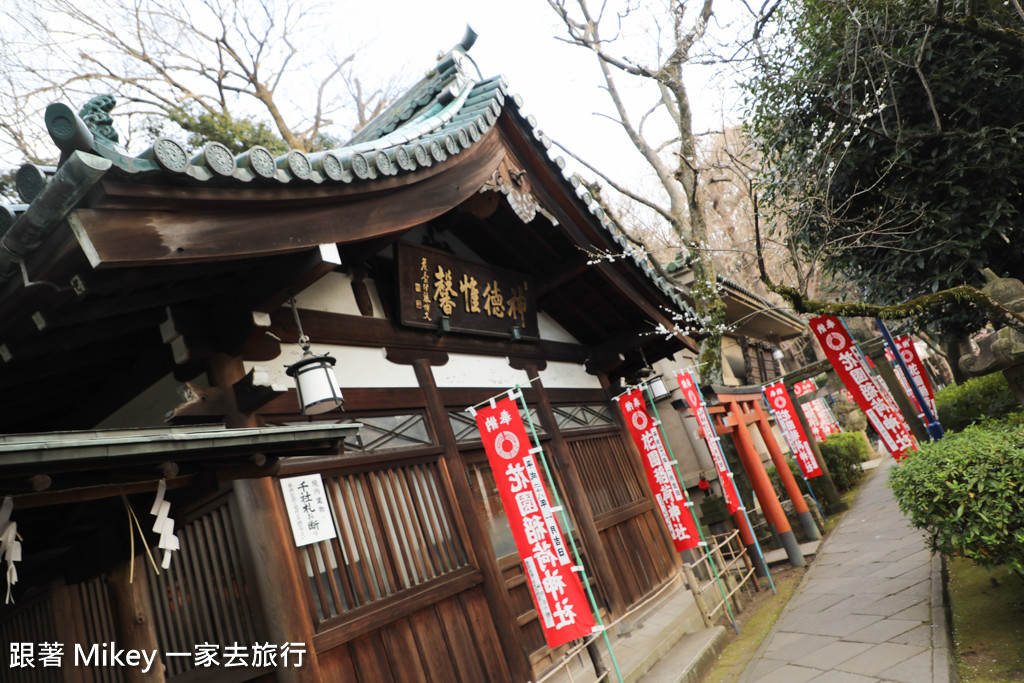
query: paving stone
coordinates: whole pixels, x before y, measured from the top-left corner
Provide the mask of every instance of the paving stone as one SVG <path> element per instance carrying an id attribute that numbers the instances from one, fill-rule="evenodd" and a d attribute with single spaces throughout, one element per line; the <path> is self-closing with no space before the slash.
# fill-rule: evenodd
<path id="1" fill-rule="evenodd" d="M 870 614 L 887 617 L 891 617 L 913 606 L 923 602 L 927 605 L 927 599 L 910 593 L 893 596 L 872 596 L 876 598 L 869 602 L 865 601 L 861 606 L 854 608 L 854 613 L 861 614 Z"/>
<path id="2" fill-rule="evenodd" d="M 750 683 L 805 683 L 823 673 L 821 670 L 795 666 L 793 665 L 785 665 L 760 678 L 752 678 Z"/>
<path id="3" fill-rule="evenodd" d="M 816 635 L 843 637 L 877 622 L 880 618 L 872 615 L 847 615 L 840 618 L 830 614 L 819 614 L 817 615 L 794 615 L 783 624 L 779 630 L 784 631 Z"/>
<path id="4" fill-rule="evenodd" d="M 841 670 L 868 676 L 874 676 L 901 663 L 922 652 L 922 648 L 896 643 L 882 643 L 876 645 L 844 662 L 836 668 Z"/>
<path id="5" fill-rule="evenodd" d="M 932 666 L 932 656 L 930 650 L 919 654 L 889 669 L 882 671 L 879 676 L 902 683 L 933 683 Z"/>
<path id="6" fill-rule="evenodd" d="M 808 652 L 825 647 L 840 640 L 836 637 L 785 632 L 776 632 L 764 652 L 764 657 L 785 662 L 794 661 Z"/>
<path id="7" fill-rule="evenodd" d="M 870 648 L 869 643 L 837 641 L 824 647 L 812 650 L 804 657 L 793 660 L 793 664 L 829 671 L 837 668 L 840 664 Z"/>
<path id="8" fill-rule="evenodd" d="M 930 623 L 926 623 L 891 639 L 889 642 L 893 642 L 922 647 L 930 647 L 932 642 L 932 627 Z"/>
<path id="9" fill-rule="evenodd" d="M 894 638 L 922 624 L 920 621 L 914 621 L 891 619 L 883 619 L 865 628 L 844 636 L 844 640 L 866 643 L 881 643 L 890 641 Z"/>
<path id="10" fill-rule="evenodd" d="M 942 661 L 944 650 L 932 650 L 933 559 L 923 533 L 907 525 L 885 483 L 886 471 L 893 464 L 886 459 L 881 465 L 882 472 L 871 474 L 856 498 L 849 513 L 823 545 L 813 567 L 773 629 L 758 661 L 753 662 L 739 679 L 739 683 L 939 683 L 932 680 L 932 660 Z"/>
<path id="11" fill-rule="evenodd" d="M 923 600 L 892 616 L 895 619 L 910 620 L 922 622 L 930 621 L 931 615 L 931 606 L 929 600 Z"/>
<path id="12" fill-rule="evenodd" d="M 789 662 L 770 659 L 759 659 L 755 664 L 748 679 L 752 683 L 758 683 L 766 677 L 781 668 L 788 665 Z"/>
<path id="13" fill-rule="evenodd" d="M 807 683 L 877 683 L 879 679 L 841 671 L 828 671 L 811 680 Z"/>
<path id="14" fill-rule="evenodd" d="M 788 613 L 811 613 L 815 614 L 820 613 L 838 604 L 846 601 L 852 599 L 852 596 L 848 596 L 844 594 L 836 594 L 828 593 L 826 594 L 808 594 L 809 599 L 792 608 Z"/>

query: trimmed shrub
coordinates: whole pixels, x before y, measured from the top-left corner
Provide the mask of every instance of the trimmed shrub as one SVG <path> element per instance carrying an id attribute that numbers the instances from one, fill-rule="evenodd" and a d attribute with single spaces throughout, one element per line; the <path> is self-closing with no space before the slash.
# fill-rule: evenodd
<path id="1" fill-rule="evenodd" d="M 988 419 L 1001 417 L 1020 410 L 1020 406 L 1001 371 L 970 379 L 960 385 L 949 385 L 936 393 L 936 406 L 939 420 L 945 430 L 954 431 L 961 431 L 970 424 Z"/>
<path id="2" fill-rule="evenodd" d="M 855 403 L 844 398 L 840 393 L 833 394 L 835 400 L 832 406 L 832 411 L 844 432 L 864 431 L 867 427 L 867 420 L 865 415 Z"/>
<path id="3" fill-rule="evenodd" d="M 931 549 L 950 555 L 963 556 L 982 566 L 1006 564 L 1024 576 L 1024 416 L 1023 412 L 1003 419 L 966 427 L 962 432 L 949 434 L 938 442 L 922 444 L 918 452 L 914 452 L 899 466 L 890 470 L 889 481 L 901 509 L 914 525 L 929 532 Z"/>
<path id="4" fill-rule="evenodd" d="M 864 476 L 860 464 L 875 455 L 864 433 L 859 431 L 840 433 L 829 436 L 827 440 L 818 444 L 823 458 L 837 488 L 841 491 L 849 490 Z"/>

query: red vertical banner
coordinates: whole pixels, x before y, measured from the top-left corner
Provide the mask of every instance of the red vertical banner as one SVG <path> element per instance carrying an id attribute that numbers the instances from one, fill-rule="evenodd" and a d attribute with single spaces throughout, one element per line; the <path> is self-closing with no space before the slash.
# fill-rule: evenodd
<path id="1" fill-rule="evenodd" d="M 740 500 L 713 425 L 708 414 L 702 397 L 690 372 L 677 372 L 677 380 L 684 396 L 697 421 L 698 425 L 707 444 L 717 471 L 725 500 L 729 513 L 733 513 L 740 508 Z"/>
<path id="2" fill-rule="evenodd" d="M 536 458 L 539 449 L 532 448 L 515 401 L 509 397 L 476 411 L 476 420 L 500 496 L 524 570 L 548 646 L 552 648 L 591 634 L 595 623 L 584 590 L 556 519 Z"/>
<path id="3" fill-rule="evenodd" d="M 663 518 L 668 528 L 676 550 L 683 551 L 697 547 L 699 543 L 699 534 L 690 508 L 683 493 L 676 473 L 668 457 L 666 449 L 657 425 L 648 413 L 642 389 L 635 389 L 616 398 L 634 442 L 642 457 L 649 485 L 656 499 Z"/>
<path id="4" fill-rule="evenodd" d="M 793 384 L 793 393 L 798 398 L 806 394 L 816 391 L 818 387 L 813 379 L 807 379 Z"/>
<path id="5" fill-rule="evenodd" d="M 902 460 L 909 449 L 917 447 L 909 427 L 902 415 L 891 404 L 887 392 L 882 389 L 870 370 L 866 361 L 839 316 L 818 316 L 810 320 L 809 324 L 834 369 L 890 452 L 896 460 Z"/>
<path id="6" fill-rule="evenodd" d="M 776 422 L 788 445 L 792 454 L 805 478 L 811 478 L 823 475 L 797 415 L 796 409 L 789 397 L 783 382 L 781 380 L 765 387 L 765 396 L 770 408 L 775 416 Z"/>
<path id="7" fill-rule="evenodd" d="M 803 403 L 800 407 L 803 411 L 809 427 L 816 441 L 822 441 L 832 434 L 841 432 L 840 427 L 825 404 L 824 399 L 818 398 Z M 818 390 L 818 386 L 812 378 L 793 384 L 793 394 L 798 398 Z"/>
<path id="8" fill-rule="evenodd" d="M 909 398 L 913 405 L 919 416 L 923 418 L 924 411 L 913 392 L 906 376 L 890 349 L 886 348 L 885 353 L 887 360 L 889 360 L 894 370 L 894 373 L 905 395 Z"/>
<path id="9" fill-rule="evenodd" d="M 902 336 L 894 339 L 897 349 L 909 372 L 914 383 L 926 402 L 933 418 L 937 419 L 934 391 L 912 339 L 910 336 Z M 909 395 L 913 396 L 912 391 Z"/>

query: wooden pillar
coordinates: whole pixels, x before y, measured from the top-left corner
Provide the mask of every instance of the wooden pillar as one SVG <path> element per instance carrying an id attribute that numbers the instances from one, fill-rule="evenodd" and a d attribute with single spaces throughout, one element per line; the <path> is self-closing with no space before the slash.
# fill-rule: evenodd
<path id="1" fill-rule="evenodd" d="M 207 373 L 210 385 L 222 389 L 225 402 L 228 410 L 224 417 L 225 425 L 229 428 L 236 428 L 257 427 L 261 426 L 259 418 L 254 414 L 241 413 L 238 408 L 233 385 L 245 377 L 244 365 L 239 357 L 219 354 L 210 359 L 207 368 Z"/>
<path id="2" fill-rule="evenodd" d="M 746 426 L 745 419 L 738 403 L 734 401 L 726 402 L 728 419 L 732 424 L 733 428 L 731 433 L 743 464 L 769 524 L 772 524 L 778 534 L 792 565 L 796 567 L 805 566 L 806 563 L 793 534 L 787 519 Z"/>
<path id="3" fill-rule="evenodd" d="M 75 644 L 87 645 L 79 634 L 79 629 L 82 622 L 80 609 L 76 609 L 75 603 L 77 599 L 70 586 L 64 584 L 62 580 L 57 580 L 51 584 L 52 617 L 56 631 L 57 641 L 64 644 L 65 657 L 74 652 Z M 61 677 L 62 683 L 85 683 L 84 673 L 81 667 L 75 666 L 73 657 L 70 661 L 66 660 L 61 668 Z"/>
<path id="4" fill-rule="evenodd" d="M 482 591 L 494 618 L 494 625 L 512 678 L 516 681 L 527 681 L 533 678 L 532 666 L 524 646 L 516 615 L 512 611 L 507 590 L 495 554 L 489 534 L 477 511 L 473 492 L 469 485 L 465 461 L 460 451 L 442 398 L 435 382 L 428 358 L 418 358 L 412 364 L 418 381 L 426 399 L 428 416 L 433 425 L 441 446 L 445 449 L 445 457 L 451 477 L 451 484 L 456 496 L 476 562 L 483 575 Z"/>
<path id="5" fill-rule="evenodd" d="M 258 479 L 237 480 L 233 483 L 244 538 L 250 555 L 268 638 L 271 643 L 303 642 L 308 653 L 301 667 L 280 667 L 277 672 L 277 680 L 283 683 L 324 683 L 315 653 L 313 621 L 302 585 L 296 559 L 297 555 L 278 491 L 276 478 L 265 477 Z"/>
<path id="6" fill-rule="evenodd" d="M 841 499 L 824 459 L 807 421 L 802 405 L 794 394 L 792 384 L 786 383 L 785 388 L 791 402 L 795 409 L 795 413 L 822 472 L 822 486 L 829 509 L 835 511 L 843 509 Z"/>
<path id="7" fill-rule="evenodd" d="M 144 554 L 134 557 L 134 575 L 129 583 L 131 562 L 122 562 L 114 566 L 106 580 L 113 618 L 118 648 L 157 653 L 156 658 L 147 671 L 143 672 L 144 665 L 136 667 L 126 666 L 121 670 L 125 683 L 164 683 L 165 679 L 162 651 L 157 639 L 148 592 L 148 580 L 147 573 L 151 568 Z"/>
<path id="8" fill-rule="evenodd" d="M 323 683 L 313 640 L 315 633 L 311 614 L 297 563 L 297 552 L 289 529 L 276 478 L 265 477 L 258 479 L 239 479 L 233 485 L 235 498 L 238 504 L 240 525 L 252 563 L 262 613 L 271 643 L 303 642 L 306 646 L 307 654 L 301 667 L 279 667 L 276 680 L 282 683 Z M 207 367 L 211 385 L 222 388 L 228 408 L 224 420 L 229 428 L 258 427 L 260 423 L 257 415 L 240 413 L 232 386 L 246 375 L 241 359 L 221 354 L 212 358 Z"/>
<path id="9" fill-rule="evenodd" d="M 538 396 L 538 408 L 542 422 L 546 425 L 551 438 L 551 450 L 565 484 L 565 493 L 571 507 L 576 513 L 576 523 L 587 551 L 587 556 L 607 595 L 611 612 L 617 616 L 625 613 L 627 607 L 606 549 L 596 526 L 592 509 L 575 462 L 570 455 L 568 447 L 558 427 L 551 404 L 539 376 L 536 366 L 526 365 L 526 371 Z M 646 489 L 646 481 L 642 484 Z"/>
<path id="10" fill-rule="evenodd" d="M 810 540 L 820 540 L 820 532 L 808 509 L 806 502 L 786 459 L 774 437 L 767 415 L 761 407 L 759 401 L 753 401 L 754 409 L 758 417 L 757 428 L 763 440 L 786 491 L 794 507 L 794 511 L 800 521 L 805 533 Z"/>

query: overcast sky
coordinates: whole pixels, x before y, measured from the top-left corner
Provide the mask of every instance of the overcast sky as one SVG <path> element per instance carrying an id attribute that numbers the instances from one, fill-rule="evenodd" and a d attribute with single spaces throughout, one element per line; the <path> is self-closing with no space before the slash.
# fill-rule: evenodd
<path id="1" fill-rule="evenodd" d="M 622 129 L 594 112 L 610 112 L 611 106 L 606 93 L 602 90 L 598 66 L 590 53 L 555 39 L 565 34 L 556 15 L 544 0 L 522 0 L 512 3 L 489 0 L 436 0 L 432 2 L 412 2 L 408 0 L 381 0 L 363 9 L 364 17 L 347 15 L 340 19 L 357 26 L 375 26 L 374 37 L 364 51 L 370 62 L 361 56 L 363 67 L 389 73 L 403 68 L 414 81 L 432 64 L 436 56 L 460 41 L 466 24 L 470 24 L 480 37 L 469 53 L 485 77 L 504 74 L 512 91 L 524 99 L 524 112 L 535 116 L 539 126 L 552 138 L 596 163 L 600 168 L 631 167 L 633 154 Z M 687 83 L 695 116 L 694 133 L 721 128 L 723 122 L 736 123 L 736 95 L 720 84 L 712 69 L 696 66 L 687 68 Z M 723 18 L 739 10 L 740 0 L 718 0 L 717 10 Z"/>
<path id="2" fill-rule="evenodd" d="M 643 167 L 620 127 L 594 112 L 610 112 L 611 104 L 601 85 L 599 69 L 591 53 L 555 39 L 565 32 L 545 0 L 520 0 L 511 3 L 492 0 L 378 0 L 373 2 L 337 2 L 335 13 L 312 31 L 321 35 L 304 43 L 303 56 L 315 55 L 327 44 L 341 54 L 357 49 L 357 70 L 366 85 L 384 81 L 396 73 L 404 74 L 403 83 L 412 84 L 431 68 L 438 56 L 459 42 L 468 23 L 480 36 L 468 54 L 478 65 L 484 77 L 505 74 L 511 91 L 524 99 L 523 113 L 532 114 L 546 134 L 604 169 L 619 169 L 615 175 L 626 184 Z M 723 110 L 735 109 L 736 95 L 719 87 L 717 81 L 708 81 L 713 69 L 687 66 L 686 74 L 695 120 L 695 132 L 722 128 Z M 716 11 L 721 19 L 711 29 L 729 32 L 718 25 L 742 7 L 740 0 L 717 0 Z M 308 115 L 305 96 L 293 100 Z M 641 7 L 654 6 L 663 0 L 639 0 Z M 3 158 L 4 166 L 18 164 L 19 160 Z M 735 113 L 725 115 L 726 122 L 735 123 Z M 19 0 L 0 0 L 3 7 Z M 97 0 L 81 0 L 85 7 Z"/>

